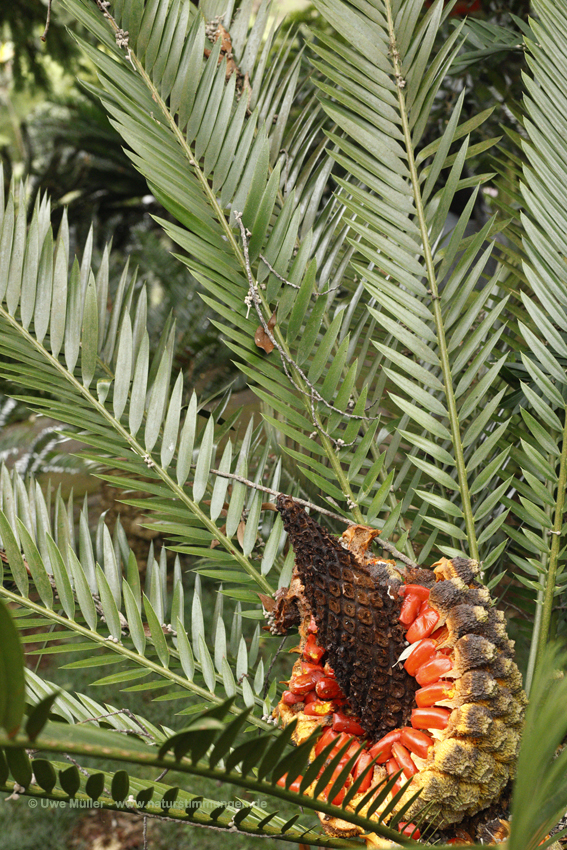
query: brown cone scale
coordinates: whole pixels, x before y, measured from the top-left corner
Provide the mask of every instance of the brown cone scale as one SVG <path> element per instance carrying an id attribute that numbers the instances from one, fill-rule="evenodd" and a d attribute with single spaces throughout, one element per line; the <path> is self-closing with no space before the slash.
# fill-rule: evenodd
<path id="1" fill-rule="evenodd" d="M 290 498 L 279 496 L 277 505 L 294 549 L 297 574 L 303 585 L 306 600 L 317 625 L 317 643 L 326 649 L 337 680 L 353 711 L 369 736 L 377 739 L 392 729 L 408 724 L 416 683 L 396 661 L 406 645 L 404 628 L 398 621 L 401 605 L 399 594 L 401 580 L 388 563 L 369 564 L 358 560 Z"/>
<path id="2" fill-rule="evenodd" d="M 336 717 L 349 718 L 360 726 L 355 742 L 366 743 L 366 752 L 387 733 L 412 726 L 429 737 L 430 743 L 420 755 L 396 744 L 398 757 L 409 759 L 415 773 L 401 805 L 420 788 L 421 796 L 404 815 L 404 820 L 416 820 L 425 804 L 428 808 L 426 820 L 439 828 L 466 821 L 467 829 L 482 822 L 482 810 L 500 801 L 514 773 L 526 701 L 502 613 L 494 609 L 488 590 L 477 581 L 478 562 L 466 558 L 441 559 L 432 570 L 409 570 L 402 576 L 391 562 L 374 558 L 366 551 L 377 530 L 352 525 L 338 541 L 289 497 L 280 495 L 276 502 L 295 553 L 295 567 L 289 589 L 279 590 L 270 618 L 273 630 L 284 634 L 292 624 L 299 625 L 303 657 L 294 664 L 287 703 L 282 699 L 274 713 L 283 725 L 297 717 L 296 742 L 304 740 L 316 727 L 336 729 Z M 342 699 L 326 702 L 296 686 L 310 676 L 324 675 L 305 664 L 316 641 L 321 664 L 337 679 Z M 399 622 L 406 585 L 420 585 L 426 600 L 420 610 L 436 624 L 423 638 L 418 614 L 410 627 Z M 410 675 L 399 660 L 409 641 L 417 648 L 426 642 L 434 647 L 434 668 L 442 673 L 431 675 L 426 663 Z M 327 833 L 345 837 L 353 834 L 353 825 L 331 818 L 321 820 Z M 378 787 L 397 762 L 376 764 L 370 785 Z M 416 707 L 416 700 L 433 693 L 439 697 L 425 709 Z M 355 808 L 364 794 L 356 794 L 347 808 Z M 326 694 L 327 679 L 317 687 Z M 415 677 L 427 683 L 425 689 Z"/>

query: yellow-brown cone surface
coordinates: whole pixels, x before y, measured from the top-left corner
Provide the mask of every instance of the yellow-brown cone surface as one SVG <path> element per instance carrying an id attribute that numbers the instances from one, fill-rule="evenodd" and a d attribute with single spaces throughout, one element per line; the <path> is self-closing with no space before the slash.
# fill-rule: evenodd
<path id="1" fill-rule="evenodd" d="M 336 739 L 338 747 L 352 737 L 353 744 L 343 757 L 346 762 L 363 742 L 365 747 L 353 771 L 355 778 L 378 753 L 378 763 L 349 805 L 354 808 L 367 791 L 401 769 L 412 781 L 407 798 L 421 788 L 421 795 L 405 816 L 410 822 L 427 805 L 427 820 L 439 827 L 457 823 L 496 802 L 514 773 L 526 700 L 501 611 L 494 610 L 489 593 L 476 579 L 478 563 L 468 559 L 441 559 L 432 570 L 412 570 L 401 576 L 390 562 L 369 557 L 367 549 L 376 531 L 354 525 L 337 541 L 288 496 L 278 496 L 277 504 L 295 552 L 295 568 L 289 592 L 280 589 L 272 616 L 273 630 L 284 632 L 293 624 L 299 625 L 301 656 L 294 665 L 289 685 L 275 712 L 283 726 L 297 717 L 296 742 L 302 742 L 318 725 L 323 729 L 312 756 Z M 326 831 L 334 835 L 353 835 L 353 826 L 327 817 L 321 820 Z M 351 780 L 334 802 L 339 804 Z"/>

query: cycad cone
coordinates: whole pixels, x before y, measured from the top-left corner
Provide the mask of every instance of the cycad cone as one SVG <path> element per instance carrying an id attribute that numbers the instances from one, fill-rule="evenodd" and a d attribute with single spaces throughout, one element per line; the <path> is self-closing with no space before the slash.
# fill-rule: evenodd
<path id="1" fill-rule="evenodd" d="M 340 729 L 340 717 L 354 715 L 364 730 L 355 740 L 382 754 L 368 784 L 379 786 L 389 774 L 401 768 L 412 783 L 396 809 L 421 788 L 420 796 L 403 818 L 412 822 L 427 805 L 427 822 L 443 828 L 470 818 L 500 799 L 514 774 L 526 702 L 521 676 L 513 659 L 513 643 L 507 637 L 503 613 L 495 609 L 488 590 L 477 581 L 478 563 L 465 558 L 439 560 L 432 570 L 410 570 L 402 577 L 392 563 L 372 558 L 366 551 L 375 531 L 361 526 L 349 527 L 339 543 L 287 497 L 279 497 L 279 507 L 296 554 L 295 573 L 286 594 L 279 593 L 274 622 L 285 619 L 288 627 L 297 609 L 302 655 L 293 668 L 287 705 L 282 699 L 275 712 L 283 726 L 297 717 L 296 744 L 306 739 L 317 726 Z M 372 687 L 393 669 L 368 666 L 368 658 L 375 658 L 376 642 L 384 644 L 384 632 L 399 651 L 399 628 L 415 649 L 433 646 L 433 656 L 415 671 L 411 656 L 395 666 L 412 670 L 409 689 L 397 673 L 385 687 Z M 295 680 L 305 683 L 305 663 L 313 660 L 313 645 L 326 652 L 319 660 L 331 667 L 346 698 L 342 705 L 322 700 L 300 688 L 299 701 L 292 705 Z M 391 738 L 396 729 L 418 728 L 431 743 L 424 752 L 423 744 L 412 750 L 412 735 L 403 734 L 392 755 Z M 346 821 L 320 816 L 326 832 L 343 837 L 361 832 Z M 352 798 L 347 808 L 354 810 L 367 791 Z M 414 591 L 425 599 L 412 605 L 407 601 Z M 389 732 L 383 751 L 372 745 Z M 372 846 L 381 846 L 378 836 L 367 836 Z M 415 609 L 415 619 L 408 623 L 408 611 Z M 400 706 L 399 693 L 405 693 L 405 705 Z M 411 693 L 424 679 L 428 684 Z M 381 727 L 380 709 L 387 723 Z M 374 606 L 379 593 L 382 603 Z M 314 793 L 315 782 L 306 793 Z"/>

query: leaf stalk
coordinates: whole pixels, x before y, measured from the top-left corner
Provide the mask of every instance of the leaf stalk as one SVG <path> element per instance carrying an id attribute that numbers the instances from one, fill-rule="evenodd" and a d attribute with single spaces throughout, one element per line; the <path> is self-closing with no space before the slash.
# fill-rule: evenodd
<path id="1" fill-rule="evenodd" d="M 416 209 L 416 214 L 422 241 L 424 258 L 433 307 L 444 386 L 455 460 L 470 557 L 478 560 L 479 554 L 473 513 L 460 430 L 460 426 L 452 378 L 438 286 L 435 271 L 432 247 L 430 241 L 411 134 L 409 119 L 404 92 L 405 81 L 398 48 L 391 0 L 385 0 L 391 54 L 396 84 L 400 115 Z"/>

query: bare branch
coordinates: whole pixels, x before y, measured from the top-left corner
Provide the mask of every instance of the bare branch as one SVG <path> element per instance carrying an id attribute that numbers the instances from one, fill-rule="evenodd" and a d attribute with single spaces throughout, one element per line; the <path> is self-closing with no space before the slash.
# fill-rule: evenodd
<path id="1" fill-rule="evenodd" d="M 284 635 L 276 651 L 272 657 L 271 661 L 265 676 L 262 696 L 265 701 L 267 695 L 270 683 L 270 679 L 273 667 L 278 657 L 283 649 L 285 643 L 287 639 L 288 635 Z"/>
<path id="2" fill-rule="evenodd" d="M 51 12 L 52 4 L 52 0 L 48 0 L 47 7 L 46 22 L 43 34 L 41 36 L 41 41 L 45 43 L 47 39 L 47 36 L 50 24 Z"/>
<path id="3" fill-rule="evenodd" d="M 217 469 L 211 469 L 211 472 L 216 475 L 237 481 L 257 490 L 276 496 L 280 495 L 279 492 L 232 473 L 224 472 Z M 294 501 L 319 513 L 326 516 L 349 525 L 356 525 L 356 523 L 345 517 L 330 511 L 315 504 L 294 496 L 292 497 Z M 410 568 L 414 569 L 418 568 L 418 564 L 402 553 L 393 544 L 381 538 L 376 542 L 379 546 L 393 555 L 395 559 L 400 561 Z"/>
<path id="4" fill-rule="evenodd" d="M 257 490 L 276 496 L 280 495 L 279 491 L 274 490 L 265 486 L 259 484 L 235 474 L 221 471 L 216 469 L 211 469 L 212 473 L 225 478 L 231 479 Z M 297 503 L 344 523 L 348 525 L 356 524 L 352 520 L 328 510 L 315 504 L 294 496 L 293 498 Z"/>
<path id="5" fill-rule="evenodd" d="M 79 724 L 97 721 L 110 717 L 122 714 L 127 716 L 139 726 L 142 731 L 135 734 L 141 734 L 153 741 L 155 738 L 146 728 L 136 716 L 135 714 L 128 709 L 125 708 L 105 714 L 86 719 L 78 722 Z M 115 730 L 113 731 L 122 732 L 133 732 L 133 730 Z"/>
<path id="6" fill-rule="evenodd" d="M 260 259 L 268 268 L 273 275 L 283 283 L 295 289 L 299 290 L 300 286 L 291 282 L 277 272 L 263 254 L 259 254 Z M 325 290 L 320 291 L 316 290 L 313 294 L 317 297 L 324 295 L 337 290 L 341 287 L 341 283 Z"/>
<path id="7" fill-rule="evenodd" d="M 242 213 L 234 211 L 234 216 L 241 232 L 245 267 L 249 285 L 249 290 L 244 302 L 249 309 L 253 305 L 267 337 L 278 351 L 287 377 L 296 389 L 302 394 L 321 403 L 333 412 L 339 413 L 343 418 L 365 421 L 373 421 L 372 417 L 350 413 L 339 409 L 324 399 L 307 377 L 305 373 L 277 341 L 273 335 L 262 312 L 262 305 L 257 283 L 252 273 L 249 256 L 248 243 L 249 235 L 242 221 Z M 290 366 L 294 368 L 310 391 L 307 391 L 297 383 L 289 369 Z M 325 433 L 316 419 L 313 424 L 320 432 Z"/>

